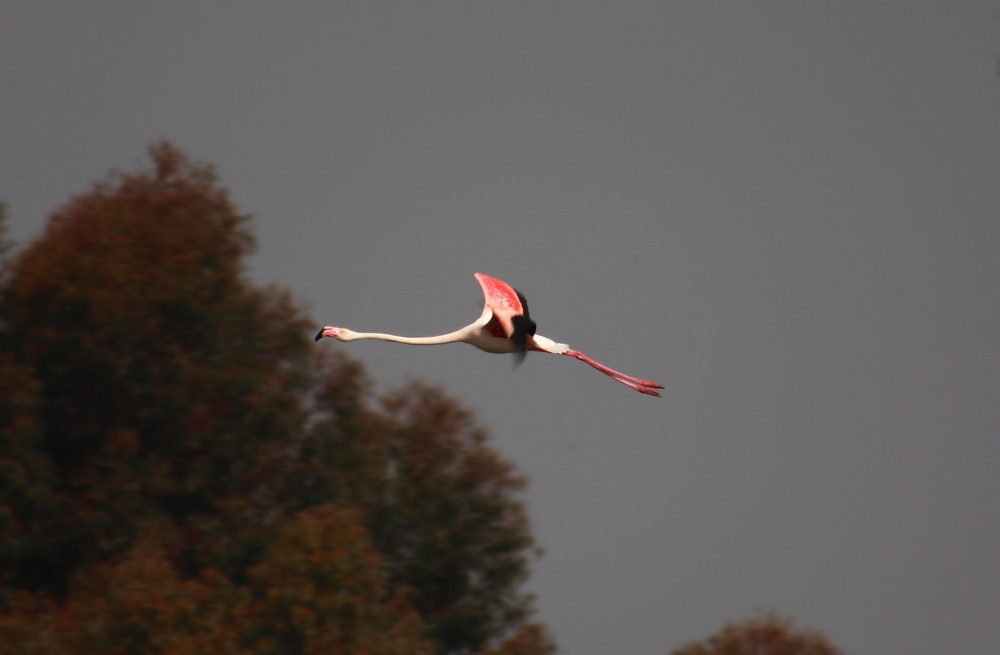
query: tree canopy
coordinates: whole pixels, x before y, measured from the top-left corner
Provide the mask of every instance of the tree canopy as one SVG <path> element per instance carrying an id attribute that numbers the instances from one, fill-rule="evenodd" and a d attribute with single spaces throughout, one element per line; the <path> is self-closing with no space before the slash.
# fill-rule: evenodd
<path id="1" fill-rule="evenodd" d="M 529 623 L 532 599 L 521 591 L 533 544 L 520 495 L 524 481 L 494 449 L 471 413 L 436 387 L 417 382 L 376 398 L 360 364 L 337 351 L 312 347 L 309 319 L 285 289 L 255 287 L 246 274 L 244 259 L 255 247 L 248 216 L 239 212 L 209 166 L 193 164 L 174 146 L 163 141 L 150 147 L 151 167 L 132 173 L 113 173 L 54 212 L 43 235 L 7 260 L 0 278 L 0 653 L 551 653 L 554 648 L 542 625 Z"/>
<path id="2" fill-rule="evenodd" d="M 728 623 L 718 632 L 701 641 L 690 643 L 673 650 L 670 655 L 842 655 L 841 651 L 832 644 L 823 634 L 810 630 L 796 628 L 791 619 L 780 618 L 774 612 L 758 617 L 749 619 L 741 623 Z"/>

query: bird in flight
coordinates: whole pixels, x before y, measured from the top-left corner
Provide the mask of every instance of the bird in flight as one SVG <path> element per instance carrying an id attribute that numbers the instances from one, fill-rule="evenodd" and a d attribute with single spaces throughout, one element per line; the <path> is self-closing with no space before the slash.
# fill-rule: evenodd
<path id="1" fill-rule="evenodd" d="M 659 383 L 630 376 L 605 366 L 564 344 L 557 343 L 536 333 L 536 324 L 530 317 L 526 299 L 522 294 L 503 281 L 477 272 L 475 276 L 482 288 L 485 298 L 485 305 L 482 315 L 475 322 L 456 331 L 438 336 L 413 338 L 380 333 L 362 333 L 338 327 L 326 326 L 315 336 L 315 342 L 326 336 L 344 342 L 366 339 L 381 340 L 413 345 L 433 345 L 460 342 L 468 343 L 486 352 L 499 354 L 513 353 L 519 364 L 529 350 L 573 357 L 589 365 L 621 383 L 643 394 L 660 397 L 656 390 L 664 387 Z"/>

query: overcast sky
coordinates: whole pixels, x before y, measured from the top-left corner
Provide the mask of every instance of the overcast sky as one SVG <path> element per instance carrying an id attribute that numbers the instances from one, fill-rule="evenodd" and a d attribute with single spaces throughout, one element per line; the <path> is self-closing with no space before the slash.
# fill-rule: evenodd
<path id="1" fill-rule="evenodd" d="M 255 279 L 291 287 L 318 323 L 416 336 L 449 332 L 476 319 L 482 306 L 476 270 L 505 279 L 527 295 L 539 332 L 630 374 L 662 381 L 664 400 L 641 396 L 572 359 L 531 354 L 522 368 L 464 345 L 419 348 L 376 342 L 325 344 L 363 360 L 381 390 L 415 376 L 441 384 L 491 427 L 496 447 L 530 477 L 529 511 L 544 554 L 529 584 L 565 655 L 655 655 L 761 610 L 775 609 L 823 632 L 851 654 L 996 655 L 1000 645 L 1000 1 L 948 2 L 409 3 L 1 2 L 0 7 L 0 198 L 9 204 L 13 237 L 23 244 L 40 233 L 48 213 L 112 169 L 144 165 L 147 143 L 168 137 L 197 160 L 214 163 L 241 210 L 254 214 L 260 249 L 251 261 Z"/>

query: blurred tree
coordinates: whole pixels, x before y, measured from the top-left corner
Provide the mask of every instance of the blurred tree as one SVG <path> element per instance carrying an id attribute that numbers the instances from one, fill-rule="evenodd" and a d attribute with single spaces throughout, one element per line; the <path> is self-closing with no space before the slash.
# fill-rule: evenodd
<path id="1" fill-rule="evenodd" d="M 795 629 L 791 620 L 780 618 L 771 613 L 761 617 L 750 619 L 740 624 L 728 623 L 717 633 L 702 641 L 690 643 L 672 651 L 670 655 L 841 655 L 841 651 L 837 648 L 822 634 L 814 631 Z"/>
<path id="2" fill-rule="evenodd" d="M 234 620 L 241 596 L 217 569 L 204 569 L 197 578 L 181 579 L 168 554 L 172 546 L 176 546 L 177 536 L 167 525 L 153 521 L 142 525 L 134 545 L 120 558 L 80 569 L 71 581 L 66 601 L 59 612 L 57 652 L 102 655 L 136 654 L 171 655 L 240 652 L 240 636 Z"/>
<path id="3" fill-rule="evenodd" d="M 340 503 L 361 508 L 379 551 L 383 554 L 394 580 L 415 590 L 414 604 L 429 624 L 444 653 L 474 652 L 523 621 L 530 611 L 531 598 L 517 591 L 527 574 L 527 552 L 533 544 L 522 504 L 516 498 L 525 481 L 487 444 L 488 434 L 474 423 L 471 414 L 436 388 L 415 382 L 382 399 L 383 413 L 367 409 L 364 400 L 365 383 L 356 364 L 338 356 L 326 360 L 327 380 L 313 399 L 317 418 L 303 443 L 304 454 L 296 479 L 317 498 L 336 498 Z"/>
<path id="4" fill-rule="evenodd" d="M 363 653 L 373 655 L 430 655 L 433 651 L 431 644 L 424 636 L 424 623 L 406 599 L 405 589 L 393 586 L 367 533 L 356 512 L 326 505 L 303 511 L 281 531 L 266 557 L 250 572 L 249 579 L 252 598 L 241 616 L 254 654 L 315 655 L 333 653 Z"/>
<path id="5" fill-rule="evenodd" d="M 0 563 L 21 563 L 24 567 L 0 566 L 0 585 L 13 583 L 25 587 L 38 586 L 37 562 L 57 562 L 70 545 L 56 534 L 57 519 L 63 508 L 53 489 L 54 475 L 47 459 L 40 450 L 42 434 L 36 415 L 39 408 L 39 385 L 30 368 L 16 362 L 10 350 L 12 345 L 2 314 L 0 314 Z M 0 202 L 0 256 L 11 246 L 6 240 L 5 207 Z M 4 270 L 0 267 L 0 285 L 3 281 Z"/>
<path id="6" fill-rule="evenodd" d="M 16 591 L 6 590 L 3 596 L 2 611 L 0 611 L 0 655 L 51 655 L 60 652 L 58 629 L 58 607 L 54 599 L 46 594 L 20 590 Z"/>
<path id="7" fill-rule="evenodd" d="M 513 473 L 513 467 L 487 445 L 487 433 L 474 423 L 471 415 L 438 389 L 415 383 L 382 400 L 391 423 L 387 441 L 388 467 L 385 494 L 373 512 L 372 531 L 377 544 L 386 555 L 394 577 L 419 591 L 414 604 L 435 628 L 435 635 L 448 653 L 477 648 L 508 625 L 517 625 L 528 614 L 530 598 L 517 593 L 518 585 L 528 576 L 525 552 L 532 544 L 523 505 L 512 500 L 525 481 Z"/>
<path id="8" fill-rule="evenodd" d="M 283 290 L 255 288 L 246 278 L 242 259 L 254 247 L 246 216 L 238 213 L 209 167 L 192 164 L 168 142 L 151 146 L 152 168 L 132 174 L 114 174 L 54 213 L 44 235 L 9 261 L 0 280 L 0 635 L 24 635 L 0 645 L 0 652 L 262 652 L 276 648 L 310 653 L 324 643 L 339 652 L 419 652 L 430 644 L 436 652 L 543 652 L 549 638 L 524 624 L 532 600 L 520 591 L 532 542 L 518 493 L 524 483 L 494 450 L 468 411 L 436 389 L 415 383 L 376 402 L 360 365 L 335 351 L 315 353 L 307 334 L 310 323 Z M 368 609 L 350 615 L 346 593 Z"/>
<path id="9" fill-rule="evenodd" d="M 57 639 L 62 652 L 115 655 L 122 653 L 168 655 L 225 653 L 301 655 L 355 653 L 374 655 L 430 655 L 433 651 L 420 617 L 410 606 L 401 589 L 394 590 L 367 533 L 354 512 L 328 505 L 304 511 L 284 524 L 262 560 L 250 570 L 246 587 L 234 587 L 218 570 L 205 569 L 197 578 L 182 580 L 170 560 L 171 543 L 177 539 L 166 527 L 147 524 L 133 547 L 120 560 L 88 567 L 75 576 L 60 614 Z"/>
<path id="10" fill-rule="evenodd" d="M 150 148 L 155 168 L 132 175 L 115 175 L 54 213 L 44 236 L 29 246 L 11 265 L 3 311 L 13 354 L 40 382 L 41 451 L 55 472 L 57 493 L 69 503 L 51 537 L 64 546 L 47 559 L 7 559 L 5 568 L 19 571 L 19 581 L 62 591 L 73 568 L 86 560 L 120 553 L 129 546 L 137 519 L 164 511 L 189 529 L 187 573 L 226 557 L 228 569 L 238 569 L 257 546 L 247 514 L 261 509 L 254 499 L 265 492 L 275 445 L 287 441 L 300 420 L 296 391 L 304 385 L 307 344 L 302 334 L 309 325 L 283 292 L 254 289 L 243 277 L 241 258 L 254 246 L 243 215 L 238 214 L 208 167 L 193 166 L 172 146 L 163 142 Z"/>
<path id="11" fill-rule="evenodd" d="M 485 651 L 484 655 L 554 655 L 557 649 L 543 624 L 529 623 L 510 636 L 496 648 L 492 648 Z"/>

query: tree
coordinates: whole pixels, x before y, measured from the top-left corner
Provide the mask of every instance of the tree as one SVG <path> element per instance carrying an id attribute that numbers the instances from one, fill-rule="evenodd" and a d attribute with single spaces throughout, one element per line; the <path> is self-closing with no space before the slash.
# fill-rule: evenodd
<path id="1" fill-rule="evenodd" d="M 156 655 L 208 654 L 241 652 L 240 632 L 234 621 L 242 596 L 217 569 L 205 569 L 195 578 L 182 579 L 169 553 L 177 545 L 179 534 L 168 524 L 152 521 L 141 526 L 135 544 L 120 557 L 78 570 L 71 581 L 66 599 L 58 613 L 57 652 L 114 655 L 129 653 Z"/>
<path id="2" fill-rule="evenodd" d="M 0 314 L 0 562 L 20 563 L 20 567 L 0 566 L 0 585 L 13 583 L 28 587 L 37 586 L 37 561 L 56 562 L 68 545 L 56 537 L 56 525 L 64 507 L 53 491 L 54 475 L 48 460 L 40 451 L 43 434 L 37 416 L 40 403 L 40 386 L 31 368 L 17 362 L 11 352 L 11 339 Z M 0 256 L 11 248 L 6 239 L 5 208 L 0 202 Z M 3 271 L 0 267 L 0 285 L 4 282 Z"/>
<path id="3" fill-rule="evenodd" d="M 516 592 L 519 584 L 528 576 L 525 552 L 532 544 L 522 503 L 511 500 L 524 484 L 524 479 L 514 474 L 512 465 L 487 446 L 488 434 L 474 423 L 471 414 L 435 388 L 416 383 L 382 400 L 391 424 L 387 439 L 388 473 L 382 502 L 374 508 L 372 530 L 376 542 L 387 555 L 394 577 L 419 591 L 414 604 L 435 628 L 435 635 L 448 652 L 479 648 L 507 625 L 516 625 L 528 614 L 530 599 Z"/>
<path id="4" fill-rule="evenodd" d="M 748 620 L 740 624 L 728 623 L 717 633 L 699 642 L 692 642 L 672 651 L 671 655 L 841 655 L 841 651 L 837 648 L 821 633 L 808 630 L 795 629 L 790 619 L 782 619 L 771 613 L 766 615 Z"/>
<path id="5" fill-rule="evenodd" d="M 528 572 L 527 554 L 533 544 L 522 503 L 516 498 L 525 481 L 514 473 L 513 467 L 488 446 L 488 433 L 476 425 L 471 414 L 435 387 L 415 382 L 381 399 L 383 412 L 373 412 L 364 402 L 366 385 L 356 364 L 339 356 L 325 360 L 326 382 L 313 397 L 316 421 L 301 444 L 301 456 L 294 478 L 310 495 L 294 494 L 295 499 L 332 498 L 343 504 L 361 508 L 377 548 L 384 557 L 394 580 L 415 590 L 414 605 L 429 624 L 444 653 L 475 652 L 522 622 L 530 612 L 531 598 L 517 591 Z"/>
<path id="6" fill-rule="evenodd" d="M 261 652 L 278 647 L 309 653 L 323 644 L 349 652 L 433 651 L 458 654 L 531 642 L 530 597 L 520 592 L 532 541 L 519 495 L 524 480 L 488 445 L 488 434 L 462 406 L 435 388 L 416 382 L 381 399 L 374 397 L 361 365 L 339 353 L 313 347 L 309 321 L 285 290 L 255 287 L 246 277 L 243 259 L 254 246 L 247 215 L 239 213 L 209 167 L 193 164 L 169 142 L 151 146 L 152 167 L 132 174 L 115 173 L 55 211 L 44 234 L 7 262 L 0 284 L 0 635 L 23 635 L 3 652 L 186 652 Z M 344 593 L 364 600 L 367 614 L 350 617 Z"/>
<path id="7" fill-rule="evenodd" d="M 150 148 L 155 168 L 132 175 L 117 174 L 55 212 L 44 235 L 20 254 L 11 266 L 4 301 L 4 318 L 15 358 L 32 369 L 41 386 L 42 452 L 55 471 L 57 491 L 70 505 L 53 537 L 73 546 L 44 562 L 4 562 L 56 591 L 64 587 L 73 568 L 86 560 L 114 555 L 128 549 L 136 521 L 161 510 L 190 529 L 187 572 L 229 556 L 228 569 L 240 568 L 246 550 L 253 550 L 254 534 L 242 517 L 255 509 L 253 499 L 269 476 L 274 445 L 287 440 L 300 419 L 296 392 L 304 380 L 307 346 L 302 334 L 309 325 L 284 292 L 254 289 L 244 278 L 241 259 L 254 245 L 244 215 L 238 214 L 209 167 L 192 166 L 175 147 L 163 142 Z"/>
<path id="8" fill-rule="evenodd" d="M 544 625 L 537 623 L 530 623 L 523 626 L 515 633 L 511 635 L 496 648 L 488 649 L 483 655 L 554 655 L 557 649 Z"/>
<path id="9" fill-rule="evenodd" d="M 120 558 L 80 569 L 72 578 L 61 608 L 43 594 L 15 593 L 10 611 L 0 615 L 0 653 L 85 653 L 93 655 L 147 654 L 151 655 L 268 654 L 297 655 L 364 653 L 371 655 L 429 655 L 434 651 L 421 618 L 408 602 L 406 589 L 393 586 L 356 512 L 328 505 L 307 510 L 285 522 L 261 561 L 248 572 L 248 585 L 235 587 L 218 569 L 205 569 L 195 578 L 182 579 L 170 556 L 179 536 L 167 523 L 145 523 L 134 545 Z"/>
<path id="10" fill-rule="evenodd" d="M 429 655 L 433 652 L 431 642 L 423 637 L 424 626 L 420 617 L 409 604 L 406 589 L 392 584 L 357 512 L 325 505 L 303 511 L 281 531 L 266 557 L 249 574 L 251 598 L 241 613 L 247 642 L 252 644 L 252 651 L 259 654 L 306 655 L 361 653 L 376 655 Z"/>

